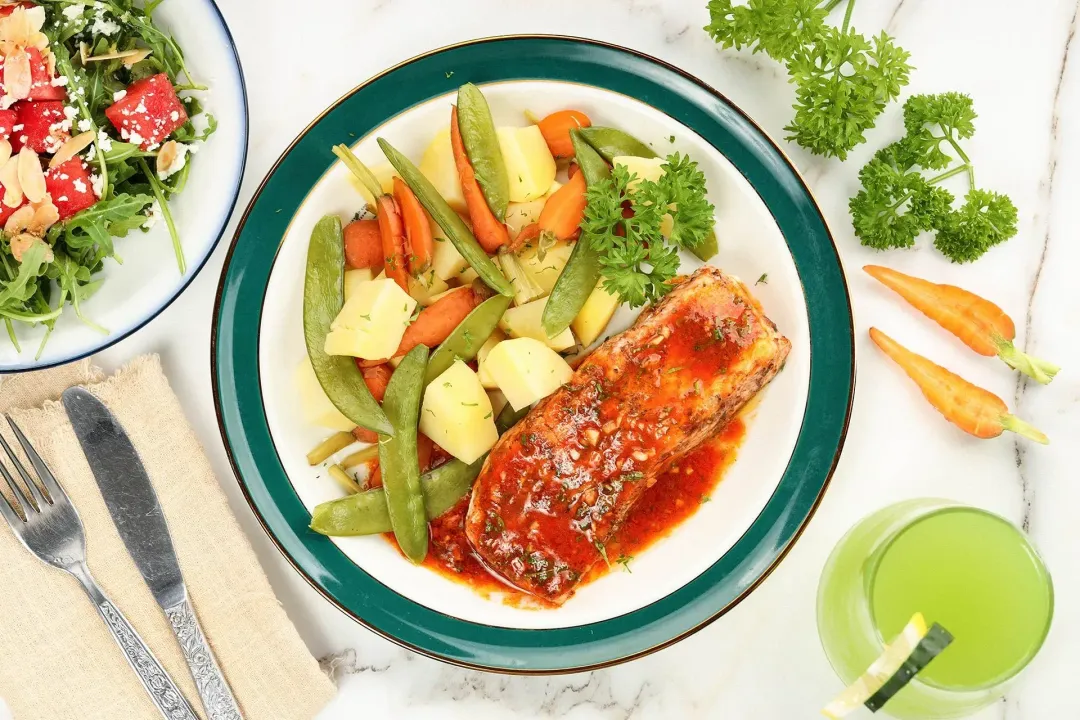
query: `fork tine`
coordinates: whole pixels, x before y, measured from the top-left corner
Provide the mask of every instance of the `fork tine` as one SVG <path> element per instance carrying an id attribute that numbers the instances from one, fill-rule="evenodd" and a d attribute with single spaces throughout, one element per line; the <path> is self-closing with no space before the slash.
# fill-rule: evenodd
<path id="1" fill-rule="evenodd" d="M 22 513 L 28 514 L 32 508 L 36 511 L 37 507 L 33 506 L 5 465 L 0 460 L 0 473 L 7 483 L 14 497 L 15 504 L 21 507 Z M 8 450 L 10 457 L 14 458 Z M 14 510 L 13 506 L 8 508 Z"/>
<path id="2" fill-rule="evenodd" d="M 0 444 L 8 455 L 22 479 L 27 490 L 29 490 L 29 499 L 34 506 L 35 510 L 40 512 L 46 500 L 37 484 L 29 474 L 23 464 L 17 460 L 17 457 L 4 437 L 0 434 Z"/>
<path id="3" fill-rule="evenodd" d="M 18 532 L 20 527 L 25 521 L 21 515 L 11 504 L 5 496 L 0 495 L 0 513 L 11 526 L 14 531 Z M 1 464 L 0 468 L 4 468 Z"/>
<path id="4" fill-rule="evenodd" d="M 67 495 L 44 461 L 30 443 L 26 436 L 9 415 L 4 416 L 15 435 L 22 449 L 31 462 L 44 488 L 46 500 L 51 504 L 61 501 L 67 501 Z M 8 453 L 12 454 L 9 448 Z"/>

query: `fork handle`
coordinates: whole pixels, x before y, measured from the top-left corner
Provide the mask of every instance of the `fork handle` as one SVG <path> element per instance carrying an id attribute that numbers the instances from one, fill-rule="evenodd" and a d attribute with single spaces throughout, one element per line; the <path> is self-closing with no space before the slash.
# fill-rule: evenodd
<path id="1" fill-rule="evenodd" d="M 83 564 L 68 569 L 81 583 L 124 654 L 128 662 L 138 675 L 145 689 L 165 720 L 200 720 L 183 695 L 127 619 L 106 596 L 90 574 L 88 568 Z"/>
<path id="2" fill-rule="evenodd" d="M 239 707 L 207 641 L 189 600 L 186 599 L 164 611 L 169 620 L 187 662 L 209 720 L 243 720 Z"/>

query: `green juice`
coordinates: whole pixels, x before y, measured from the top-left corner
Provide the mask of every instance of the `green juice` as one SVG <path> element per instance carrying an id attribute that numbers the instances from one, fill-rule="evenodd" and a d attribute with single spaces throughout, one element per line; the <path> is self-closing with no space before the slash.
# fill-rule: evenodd
<path id="1" fill-rule="evenodd" d="M 999 516 L 944 500 L 920 499 L 889 506 L 859 522 L 840 542 L 825 565 L 818 594 L 818 628 L 826 655 L 845 685 L 861 675 L 917 611 L 922 613 L 928 624 L 938 622 L 953 634 L 954 642 L 886 705 L 883 711 L 898 718 L 946 718 L 963 716 L 999 700 L 1007 684 L 1035 655 L 1048 632 L 1053 609 L 1052 583 L 1043 563 L 1022 532 Z"/>

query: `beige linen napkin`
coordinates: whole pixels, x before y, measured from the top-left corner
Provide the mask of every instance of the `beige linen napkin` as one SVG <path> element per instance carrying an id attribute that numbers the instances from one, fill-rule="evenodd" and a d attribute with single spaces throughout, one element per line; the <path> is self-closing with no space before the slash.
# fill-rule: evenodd
<path id="1" fill-rule="evenodd" d="M 321 671 L 279 605 L 167 381 L 156 356 L 138 358 L 108 380 L 87 361 L 48 371 L 0 378 L 0 412 L 10 412 L 55 473 L 81 515 L 85 527 L 89 567 L 101 585 L 137 629 L 201 717 L 205 717 L 186 664 L 168 624 L 122 544 L 62 407 L 56 400 L 64 388 L 84 384 L 116 414 L 140 454 L 163 507 L 192 602 L 212 646 L 248 720 L 304 720 L 313 716 L 334 694 L 333 684 Z M 0 693 L 18 720 L 156 719 L 160 717 L 80 586 L 69 575 L 47 566 L 24 549 L 5 525 L 0 522 Z"/>

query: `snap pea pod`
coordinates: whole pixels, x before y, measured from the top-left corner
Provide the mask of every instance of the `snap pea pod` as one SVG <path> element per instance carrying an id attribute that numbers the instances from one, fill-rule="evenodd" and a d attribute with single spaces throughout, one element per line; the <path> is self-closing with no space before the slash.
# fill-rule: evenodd
<path id="1" fill-rule="evenodd" d="M 633 156 L 647 158 L 653 158 L 658 157 L 657 153 L 644 143 L 626 132 L 615 128 L 598 126 L 592 126 L 579 131 L 584 138 L 606 161 L 611 162 L 614 157 L 621 156 Z"/>
<path id="2" fill-rule="evenodd" d="M 491 113 L 485 97 L 477 86 L 467 82 L 459 88 L 457 99 L 458 123 L 465 151 L 489 208 L 500 222 L 504 221 L 509 201 L 509 179 Z"/>
<path id="3" fill-rule="evenodd" d="M 317 222 L 312 232 L 308 250 L 303 301 L 303 320 L 306 349 L 319 383 L 334 406 L 351 421 L 357 425 L 382 434 L 393 435 L 394 429 L 386 415 L 372 396 L 352 357 L 327 355 L 324 349 L 326 337 L 330 330 L 330 325 L 344 304 L 343 290 L 345 265 L 343 233 L 340 218 L 329 215 Z"/>
<path id="4" fill-rule="evenodd" d="M 589 242 L 588 237 L 583 234 L 575 245 L 567 262 L 552 289 L 542 315 L 542 326 L 549 337 L 554 337 L 567 328 L 580 311 L 595 287 L 600 277 L 599 255 Z M 594 148 L 586 142 L 581 129 L 572 129 L 570 134 L 575 153 L 575 159 L 589 187 L 610 176 L 610 168 Z"/>
<path id="5" fill-rule="evenodd" d="M 381 487 L 320 504 L 314 508 L 310 527 L 313 531 L 330 536 L 353 536 L 386 533 L 392 530 L 385 492 Z M 452 460 L 424 474 L 421 483 L 427 519 L 434 519 L 446 512 L 469 492 L 486 459 L 486 454 L 470 465 L 458 460 Z M 501 436 L 528 412 L 528 407 L 516 412 L 508 403 L 496 418 L 496 426 Z"/>
<path id="6" fill-rule="evenodd" d="M 509 306 L 511 299 L 502 295 L 495 295 L 474 308 L 466 317 L 438 347 L 428 361 L 425 385 L 431 382 L 450 367 L 457 358 L 466 361 L 472 360 L 483 345 L 495 330 L 499 321 Z"/>
<path id="7" fill-rule="evenodd" d="M 424 498 L 420 481 L 417 447 L 417 426 L 428 353 L 427 347 L 421 343 L 408 353 L 394 372 L 387 386 L 383 401 L 383 407 L 396 432 L 393 438 L 379 438 L 379 459 L 390 522 L 399 547 L 409 560 L 418 565 L 426 557 L 429 538 Z"/>
<path id="8" fill-rule="evenodd" d="M 503 296 L 514 297 L 513 287 L 488 256 L 462 219 L 450 207 L 430 182 L 411 161 L 382 138 L 378 138 L 378 142 L 386 157 L 426 210 L 445 233 L 454 246 L 487 285 Z"/>

